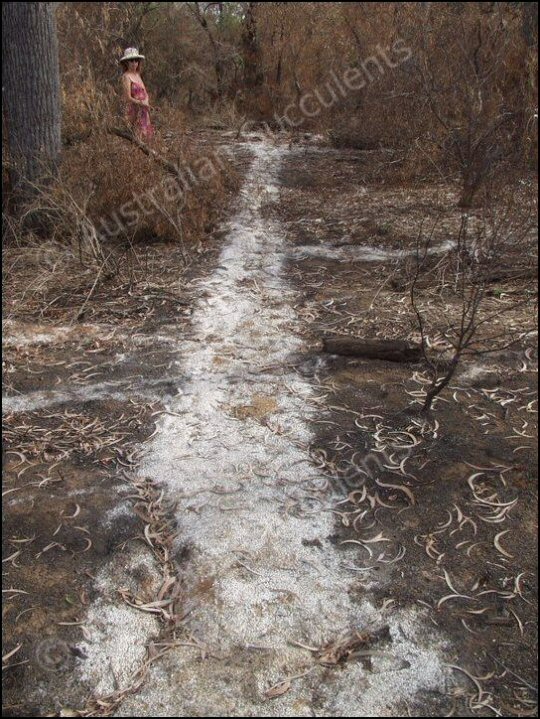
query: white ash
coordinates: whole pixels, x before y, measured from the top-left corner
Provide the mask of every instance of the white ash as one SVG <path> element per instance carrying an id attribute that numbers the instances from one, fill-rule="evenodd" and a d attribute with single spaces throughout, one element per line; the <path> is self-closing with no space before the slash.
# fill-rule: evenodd
<path id="1" fill-rule="evenodd" d="M 186 544 L 191 552 L 182 565 L 191 611 L 186 628 L 208 651 L 205 659 L 197 649 L 181 647 L 170 652 L 136 696 L 125 700 L 118 716 L 314 716 L 315 709 L 320 716 L 387 716 L 396 713 L 399 700 L 412 700 L 420 691 L 444 689 L 442 659 L 420 614 L 394 612 L 391 622 L 393 640 L 390 651 L 409 662 L 408 668 L 371 675 L 356 664 L 346 665 L 329 674 L 321 670 L 309 652 L 290 645 L 291 640 L 315 645 L 330 640 L 347 628 L 369 628 L 389 620 L 368 601 L 357 602 L 351 595 L 365 586 L 342 567 L 343 559 L 355 557 L 353 549 L 342 553 L 330 540 L 335 528 L 331 513 L 319 511 L 333 499 L 318 492 L 324 480 L 310 462 L 307 447 L 312 438 L 309 420 L 316 410 L 310 399 L 315 392 L 299 375 L 282 373 L 290 354 L 304 349 L 304 342 L 296 332 L 295 293 L 280 276 L 286 250 L 282 227 L 262 210 L 279 196 L 277 178 L 286 148 L 252 142 L 253 163 L 241 194 L 241 205 L 229 228 L 229 237 L 214 275 L 199 284 L 203 296 L 193 314 L 194 343 L 178 338 L 178 352 L 185 356 L 184 373 L 190 378 L 179 397 L 169 403 L 170 410 L 182 416 L 163 416 L 158 434 L 150 443 L 140 473 L 163 485 L 169 498 L 178 502 L 179 548 Z M 276 406 L 264 416 L 239 418 L 233 408 L 250 405 L 259 397 L 273 397 Z M 309 671 L 284 696 L 267 702 L 264 693 L 276 682 Z M 282 374 L 257 370 L 279 366 Z M 315 538 L 321 546 L 310 546 Z"/>

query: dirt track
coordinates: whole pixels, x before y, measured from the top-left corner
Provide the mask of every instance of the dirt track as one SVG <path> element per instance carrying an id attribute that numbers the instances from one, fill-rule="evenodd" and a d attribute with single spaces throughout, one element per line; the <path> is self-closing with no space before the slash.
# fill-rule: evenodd
<path id="1" fill-rule="evenodd" d="M 25 595 L 9 594 L 14 619 L 4 652 L 23 639 L 22 664 L 9 669 L 11 714 L 45 707 L 81 709 L 89 695 L 104 697 L 117 716 L 375 716 L 473 714 L 517 715 L 535 705 L 534 683 L 535 525 L 534 451 L 531 438 L 507 439 L 527 421 L 527 435 L 535 436 L 535 368 L 525 351 L 495 358 L 488 368 L 464 368 L 459 382 L 428 424 L 399 413 L 422 392 L 422 368 L 321 358 L 316 340 L 325 329 L 398 337 L 403 327 L 395 294 L 380 292 L 380 313 L 367 312 L 385 265 L 413 237 L 415 220 L 434 198 L 402 196 L 398 191 L 369 189 L 362 183 L 361 153 L 338 153 L 318 147 L 292 147 L 252 138 L 243 148 L 251 157 L 244 187 L 225 229 L 221 251 L 190 287 L 194 310 L 179 328 L 172 322 L 140 341 L 147 349 L 129 355 L 142 379 L 119 388 L 121 406 L 109 406 L 111 387 L 93 385 L 92 403 L 75 409 L 92 421 L 98 406 L 139 423 L 123 430 L 120 447 L 132 442 L 137 456 L 100 456 L 107 485 L 106 516 L 95 518 L 96 502 L 83 503 L 51 491 L 48 525 L 27 531 L 42 540 L 57 529 L 101 538 L 83 554 L 87 576 L 67 603 L 63 585 L 73 583 L 70 566 L 50 583 L 62 590 L 45 592 L 63 624 L 57 635 L 45 619 L 21 635 L 20 611 L 33 616 Z M 24 396 L 11 400 L 15 428 L 23 411 L 47 411 L 48 399 L 57 413 L 74 408 L 72 398 L 45 396 L 34 387 L 21 388 Z M 15 552 L 32 508 L 7 497 L 7 556 Z M 126 497 L 150 478 L 157 490 L 135 516 Z M 121 696 L 132 685 L 134 672 L 163 649 L 169 650 L 149 667 L 135 693 Z M 385 458 L 377 476 L 350 470 L 372 455 Z M 17 562 L 29 561 L 22 552 L 8 569 L 8 588 L 20 589 Z M 71 534 L 46 552 L 83 552 L 85 545 L 69 545 Z M 19 706 L 15 696 L 29 676 L 36 687 Z M 85 488 L 81 466 L 69 475 L 73 493 Z M 10 477 L 20 476 L 23 458 L 8 455 Z M 128 465 L 128 482 L 119 488 L 119 459 Z M 92 556 L 108 526 L 108 550 Z M 138 401 L 136 417 L 129 415 L 128 395 Z M 165 529 L 161 546 L 152 533 L 160 523 Z M 497 385 L 482 386 L 486 373 Z M 150 423 L 162 410 L 155 433 Z M 118 537 L 119 516 L 127 529 Z M 165 577 L 176 578 L 173 594 Z"/>

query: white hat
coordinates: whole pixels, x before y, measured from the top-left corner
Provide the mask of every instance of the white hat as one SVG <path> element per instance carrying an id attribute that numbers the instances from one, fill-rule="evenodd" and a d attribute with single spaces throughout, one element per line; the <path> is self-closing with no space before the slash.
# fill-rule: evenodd
<path id="1" fill-rule="evenodd" d="M 137 48 L 130 47 L 125 50 L 123 57 L 119 61 L 120 63 L 125 61 L 134 60 L 144 60 L 145 56 L 140 54 Z"/>

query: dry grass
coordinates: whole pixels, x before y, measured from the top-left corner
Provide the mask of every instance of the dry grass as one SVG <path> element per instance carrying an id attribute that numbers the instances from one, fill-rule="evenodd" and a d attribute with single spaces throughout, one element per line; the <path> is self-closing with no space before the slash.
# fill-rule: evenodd
<path id="1" fill-rule="evenodd" d="M 94 223 L 99 232 L 136 241 L 161 240 L 188 243 L 200 241 L 211 228 L 232 184 L 233 172 L 222 157 L 220 167 L 212 154 L 207 156 L 215 171 L 212 177 L 204 179 L 199 171 L 207 154 L 181 133 L 163 129 L 152 144 L 152 148 L 169 162 L 177 166 L 186 183 L 176 190 L 171 183 L 175 178 L 160 166 L 153 157 L 147 157 L 134 145 L 123 139 L 98 130 L 88 140 L 64 155 L 63 180 L 87 207 L 87 215 Z M 138 221 L 132 220 L 132 213 L 139 210 Z M 117 232 L 121 224 L 126 229 Z"/>

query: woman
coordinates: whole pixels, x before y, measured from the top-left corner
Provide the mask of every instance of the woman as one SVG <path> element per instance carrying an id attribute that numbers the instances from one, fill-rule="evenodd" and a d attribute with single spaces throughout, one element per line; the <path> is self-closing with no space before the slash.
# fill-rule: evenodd
<path id="1" fill-rule="evenodd" d="M 153 135 L 153 128 L 150 119 L 148 94 L 140 74 L 141 64 L 145 57 L 139 53 L 137 48 L 127 48 L 119 62 L 123 68 L 122 84 L 124 97 L 126 101 L 127 113 L 127 118 L 135 132 L 145 139 L 150 139 Z"/>

